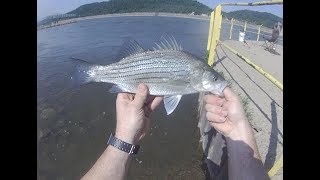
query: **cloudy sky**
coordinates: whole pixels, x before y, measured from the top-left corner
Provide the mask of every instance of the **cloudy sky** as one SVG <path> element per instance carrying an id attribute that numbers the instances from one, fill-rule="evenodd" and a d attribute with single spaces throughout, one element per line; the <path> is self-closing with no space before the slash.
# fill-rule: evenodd
<path id="1" fill-rule="evenodd" d="M 280 17 L 283 17 L 283 5 L 265 5 L 263 6 L 251 6 L 253 7 L 245 6 L 228 6 L 222 7 L 222 10 L 227 12 L 232 11 L 244 9 L 247 9 L 255 11 L 268 12 L 276 15 Z M 200 2 L 212 8 L 213 8 L 217 5 L 222 3 L 233 2 L 254 2 L 269 1 L 267 0 L 198 0 L 198 2 Z"/>
<path id="2" fill-rule="evenodd" d="M 37 0 L 37 19 L 40 20 L 49 15 L 59 14 L 66 13 L 84 4 L 86 4 L 94 2 L 98 2 L 107 1 L 105 0 Z M 242 6 L 237 6 L 239 7 L 231 6 L 227 6 L 222 8 L 222 10 L 227 12 L 235 10 L 244 9 L 248 9 L 257 11 L 268 12 L 272 13 L 278 16 L 283 17 L 283 5 L 271 5 L 269 6 L 252 7 Z M 221 3 L 228 2 L 252 2 L 263 1 L 261 0 L 197 0 L 200 2 L 212 8 Z"/>

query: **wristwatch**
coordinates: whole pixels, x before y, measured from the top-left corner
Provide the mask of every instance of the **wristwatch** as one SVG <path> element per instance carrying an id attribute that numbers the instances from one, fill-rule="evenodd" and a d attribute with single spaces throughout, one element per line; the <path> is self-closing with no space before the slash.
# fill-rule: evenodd
<path id="1" fill-rule="evenodd" d="M 118 148 L 118 149 L 130 154 L 137 154 L 140 147 L 139 145 L 135 145 L 128 143 L 125 142 L 115 137 L 114 137 L 113 133 L 111 133 L 108 140 L 107 144 L 110 145 L 114 146 L 114 147 Z"/>

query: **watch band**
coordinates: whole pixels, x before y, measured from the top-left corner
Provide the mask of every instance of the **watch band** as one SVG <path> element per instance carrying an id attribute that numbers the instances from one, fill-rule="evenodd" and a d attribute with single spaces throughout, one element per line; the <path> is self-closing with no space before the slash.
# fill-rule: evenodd
<path id="1" fill-rule="evenodd" d="M 111 133 L 108 140 L 107 144 L 110 145 L 114 146 L 114 147 L 118 148 L 118 149 L 130 154 L 137 154 L 140 147 L 139 145 L 135 145 L 127 143 L 117 138 Z"/>

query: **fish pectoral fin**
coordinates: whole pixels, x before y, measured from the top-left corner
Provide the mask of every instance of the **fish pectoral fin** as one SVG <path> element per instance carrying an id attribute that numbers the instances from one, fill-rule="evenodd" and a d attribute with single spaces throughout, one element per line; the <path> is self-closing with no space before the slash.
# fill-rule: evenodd
<path id="1" fill-rule="evenodd" d="M 164 104 L 167 114 L 168 115 L 172 113 L 175 109 L 179 103 L 179 102 L 181 99 L 182 95 L 176 95 L 174 96 L 164 96 Z"/>
<path id="2" fill-rule="evenodd" d="M 117 93 L 124 92 L 123 88 L 122 90 L 118 85 L 113 85 L 109 90 L 110 93 Z"/>

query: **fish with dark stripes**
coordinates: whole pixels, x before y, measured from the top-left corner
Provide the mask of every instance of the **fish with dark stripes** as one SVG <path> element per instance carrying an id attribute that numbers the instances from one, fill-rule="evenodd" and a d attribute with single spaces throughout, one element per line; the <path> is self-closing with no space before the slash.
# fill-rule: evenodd
<path id="1" fill-rule="evenodd" d="M 177 42 L 173 36 L 162 36 L 159 41 L 155 43 L 153 50 L 144 50 L 136 41 L 132 40 L 126 42 L 122 51 L 122 56 L 121 60 L 115 63 L 107 65 L 88 64 L 79 66 L 78 69 L 77 78 L 83 83 L 94 82 L 111 83 L 115 85 L 108 91 L 114 93 L 125 92 L 136 93 L 138 84 L 143 83 L 148 86 L 151 95 L 160 96 L 164 96 L 164 103 L 166 111 L 168 115 L 174 111 L 183 95 L 201 92 L 209 92 L 223 97 L 223 90 L 228 84 L 226 80 L 202 60 L 195 56 L 187 52 L 183 51 L 182 47 Z"/>

